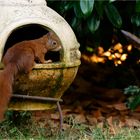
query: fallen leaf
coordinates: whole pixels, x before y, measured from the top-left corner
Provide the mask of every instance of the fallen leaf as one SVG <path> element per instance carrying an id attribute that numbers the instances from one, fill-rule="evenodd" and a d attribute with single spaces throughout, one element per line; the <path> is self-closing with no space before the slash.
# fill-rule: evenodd
<path id="1" fill-rule="evenodd" d="M 77 106 L 73 111 L 75 112 L 73 113 L 78 113 L 83 114 L 84 112 L 83 108 L 81 107 L 83 106 Z"/>
<path id="2" fill-rule="evenodd" d="M 105 121 L 105 117 L 102 116 L 98 118 L 97 121 L 100 122 L 104 122 Z"/>
<path id="3" fill-rule="evenodd" d="M 113 127 L 113 117 L 111 115 L 108 119 L 107 117 L 107 122 L 109 126 Z"/>
<path id="4" fill-rule="evenodd" d="M 71 125 L 64 123 L 63 124 L 63 130 L 66 130 L 70 128 L 71 126 Z"/>
<path id="5" fill-rule="evenodd" d="M 119 125 L 118 123 L 119 128 L 121 128 L 125 126 L 125 122 L 123 121 L 119 121 Z"/>
<path id="6" fill-rule="evenodd" d="M 63 109 L 62 112 L 64 116 L 73 112 L 72 109 L 66 108 L 67 109 Z"/>
<path id="7" fill-rule="evenodd" d="M 102 117 L 102 115 L 100 109 L 97 110 L 93 112 L 93 116 L 98 119 L 98 118 Z"/>
<path id="8" fill-rule="evenodd" d="M 126 119 L 125 122 L 126 126 L 133 127 L 140 127 L 140 121 L 132 118 L 128 119 Z"/>
<path id="9" fill-rule="evenodd" d="M 116 130 L 115 132 L 116 127 L 117 126 L 113 125 L 113 117 L 112 116 L 108 118 L 107 117 L 108 126 L 109 124 L 109 129 L 110 133 L 114 135 L 115 133 L 116 135 Z"/>
<path id="10" fill-rule="evenodd" d="M 93 115 L 87 115 L 86 118 L 89 124 L 92 125 L 96 125 L 97 124 L 97 120 L 94 116 L 93 118 Z"/>
<path id="11" fill-rule="evenodd" d="M 132 117 L 140 121 L 140 113 L 134 112 L 131 114 Z"/>
<path id="12" fill-rule="evenodd" d="M 85 123 L 86 122 L 85 115 L 82 114 L 78 114 L 74 116 L 76 117 L 74 118 L 76 123 Z"/>
<path id="13" fill-rule="evenodd" d="M 115 109 L 120 111 L 127 110 L 128 110 L 128 109 L 124 103 L 119 103 L 121 104 L 115 104 L 114 107 Z"/>
<path id="14" fill-rule="evenodd" d="M 101 122 L 97 124 L 97 127 L 103 129 L 104 124 L 105 123 Z"/>
<path id="15" fill-rule="evenodd" d="M 135 110 L 135 111 L 140 113 L 140 104 Z"/>
<path id="16" fill-rule="evenodd" d="M 113 108 L 109 108 L 105 106 L 101 108 L 100 107 L 101 112 L 107 114 L 105 113 L 110 113 L 112 109 Z"/>
<path id="17" fill-rule="evenodd" d="M 59 114 L 57 113 L 53 114 L 51 114 L 51 119 L 56 120 L 60 119 L 59 118 Z"/>

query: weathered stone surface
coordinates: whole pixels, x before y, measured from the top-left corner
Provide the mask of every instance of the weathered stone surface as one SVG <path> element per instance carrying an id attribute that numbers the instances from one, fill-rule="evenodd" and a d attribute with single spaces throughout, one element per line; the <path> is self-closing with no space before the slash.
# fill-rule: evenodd
<path id="1" fill-rule="evenodd" d="M 59 63 L 41 64 L 37 64 L 33 70 L 29 75 L 19 75 L 16 79 L 14 86 L 13 92 L 17 94 L 22 94 L 26 95 L 51 97 L 60 98 L 64 92 L 69 86 L 72 82 L 77 72 L 78 67 L 80 64 L 80 57 L 81 55 L 79 49 L 79 43 L 78 43 L 74 33 L 69 25 L 64 18 L 57 13 L 46 5 L 46 0 L 21 0 L 23 1 L 15 0 L 0 0 L 0 8 L 2 12 L 0 14 L 0 60 L 1 60 L 3 53 L 4 48 L 9 36 L 16 30 L 27 25 L 37 24 L 38 25 L 43 26 L 46 30 L 50 30 L 54 31 L 59 38 L 62 44 L 63 48 L 60 55 L 61 55 Z M 53 106 L 52 104 L 48 104 L 44 102 L 40 102 L 24 100 L 18 100 L 11 100 L 9 107 L 10 109 L 21 110 L 34 110 L 47 109 Z"/>

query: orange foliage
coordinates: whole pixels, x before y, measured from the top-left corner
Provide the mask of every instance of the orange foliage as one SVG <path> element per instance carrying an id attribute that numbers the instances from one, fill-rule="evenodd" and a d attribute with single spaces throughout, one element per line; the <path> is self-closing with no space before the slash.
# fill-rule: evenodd
<path id="1" fill-rule="evenodd" d="M 121 64 L 122 64 L 122 62 L 126 60 L 128 56 L 128 53 L 131 52 L 132 48 L 132 45 L 131 44 L 126 46 L 122 46 L 122 44 L 120 43 L 115 44 L 112 48 L 111 46 L 107 51 L 104 51 L 103 47 L 99 46 L 97 50 L 97 54 L 94 53 L 93 55 L 89 56 L 88 56 L 84 54 L 82 56 L 83 59 L 89 62 L 100 63 L 104 63 L 108 60 L 113 61 L 115 66 L 117 66 Z"/>

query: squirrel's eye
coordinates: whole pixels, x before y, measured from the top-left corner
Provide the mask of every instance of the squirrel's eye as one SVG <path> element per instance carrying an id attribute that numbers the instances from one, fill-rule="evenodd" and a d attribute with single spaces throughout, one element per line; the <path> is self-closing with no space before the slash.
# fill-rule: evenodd
<path id="1" fill-rule="evenodd" d="M 56 46 L 57 44 L 56 40 L 55 42 L 54 40 L 52 43 L 53 46 Z"/>

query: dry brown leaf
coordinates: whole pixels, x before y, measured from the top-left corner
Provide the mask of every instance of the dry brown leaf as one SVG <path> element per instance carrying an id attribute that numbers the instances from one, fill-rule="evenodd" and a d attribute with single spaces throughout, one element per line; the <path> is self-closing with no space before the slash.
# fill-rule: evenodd
<path id="1" fill-rule="evenodd" d="M 129 118 L 131 119 L 126 119 L 125 122 L 126 126 L 133 127 L 140 127 L 140 121 L 135 119 Z"/>
<path id="2" fill-rule="evenodd" d="M 120 111 L 121 116 L 125 116 L 129 115 L 130 111 L 128 110 L 122 110 L 124 111 Z"/>
<path id="3" fill-rule="evenodd" d="M 101 112 L 106 114 L 111 112 L 112 110 L 112 108 L 107 108 L 106 106 L 101 108 L 100 107 Z"/>
<path id="4" fill-rule="evenodd" d="M 53 128 L 59 128 L 59 124 L 60 126 L 59 122 L 54 120 L 55 121 L 49 121 L 49 125 Z"/>
<path id="5" fill-rule="evenodd" d="M 63 129 L 66 130 L 71 127 L 71 125 L 64 123 L 63 124 Z"/>
<path id="6" fill-rule="evenodd" d="M 76 123 L 85 123 L 86 121 L 85 116 L 82 114 L 77 114 L 76 116 L 75 114 L 75 119 Z"/>
<path id="7" fill-rule="evenodd" d="M 65 108 L 67 109 L 63 109 L 62 112 L 64 116 L 73 112 L 72 109 Z"/>
<path id="8" fill-rule="evenodd" d="M 135 110 L 135 111 L 140 113 L 140 106 L 138 106 Z"/>
<path id="9" fill-rule="evenodd" d="M 83 106 L 77 106 L 73 111 L 75 112 L 73 113 L 78 113 L 83 114 L 84 112 L 83 108 L 81 107 Z"/>
<path id="10" fill-rule="evenodd" d="M 97 110 L 93 112 L 93 117 L 97 118 L 97 119 L 101 117 L 102 117 L 102 113 L 101 113 L 100 109 Z"/>
<path id="11" fill-rule="evenodd" d="M 97 127 L 103 129 L 104 124 L 105 123 L 101 122 L 97 124 Z"/>
<path id="12" fill-rule="evenodd" d="M 101 116 L 103 117 L 100 117 L 96 120 L 99 122 L 105 122 L 105 117 Z"/>
<path id="13" fill-rule="evenodd" d="M 59 114 L 57 113 L 53 114 L 51 114 L 51 119 L 56 120 L 60 119 L 59 118 Z"/>
<path id="14" fill-rule="evenodd" d="M 118 123 L 119 128 L 121 128 L 125 126 L 125 122 L 123 121 L 119 121 L 119 125 Z"/>
<path id="15" fill-rule="evenodd" d="M 133 112 L 131 116 L 136 119 L 140 121 L 140 113 L 134 112 Z"/>
<path id="16" fill-rule="evenodd" d="M 97 123 L 97 119 L 94 117 L 93 116 L 93 115 L 87 115 L 86 118 L 89 123 L 89 124 L 94 125 L 98 124 Z"/>
<path id="17" fill-rule="evenodd" d="M 113 127 L 113 117 L 111 115 L 108 119 L 107 117 L 107 122 L 109 126 Z"/>
<path id="18" fill-rule="evenodd" d="M 118 111 L 128 110 L 128 109 L 124 103 L 118 103 L 120 104 L 115 104 L 113 105 L 115 109 L 120 110 Z"/>
<path id="19" fill-rule="evenodd" d="M 116 127 L 113 123 L 113 117 L 112 116 L 108 118 L 107 117 L 108 126 L 109 124 L 109 129 L 110 133 L 114 135 L 115 133 L 116 135 Z"/>
<path id="20" fill-rule="evenodd" d="M 106 114 L 106 116 L 107 118 L 111 116 L 114 116 L 112 117 L 120 115 L 119 114 L 119 112 L 115 110 L 111 111 L 110 113 Z"/>

